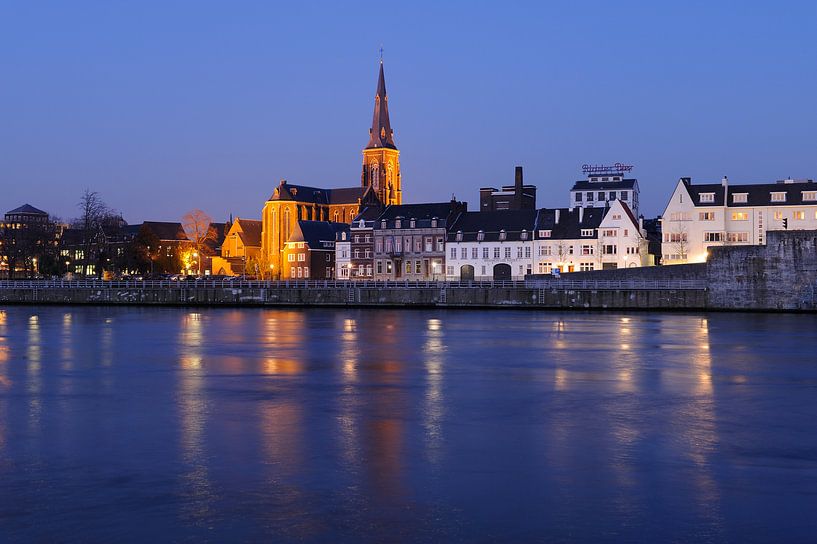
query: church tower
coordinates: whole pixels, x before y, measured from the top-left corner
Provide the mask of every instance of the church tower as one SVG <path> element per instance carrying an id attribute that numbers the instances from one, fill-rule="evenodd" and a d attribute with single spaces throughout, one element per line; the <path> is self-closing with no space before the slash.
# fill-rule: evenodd
<path id="1" fill-rule="evenodd" d="M 402 190 L 399 157 L 399 153 L 394 142 L 388 111 L 388 97 L 386 91 L 383 62 L 381 57 L 378 83 L 375 98 L 373 118 L 369 141 L 363 151 L 362 184 L 365 191 L 371 189 L 384 205 L 402 204 Z"/>

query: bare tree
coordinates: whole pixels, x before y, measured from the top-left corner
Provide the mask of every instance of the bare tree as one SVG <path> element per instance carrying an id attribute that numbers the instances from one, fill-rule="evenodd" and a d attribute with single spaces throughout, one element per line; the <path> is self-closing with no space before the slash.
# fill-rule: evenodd
<path id="1" fill-rule="evenodd" d="M 681 221 L 674 221 L 671 228 L 670 232 L 668 233 L 669 239 L 680 260 L 685 261 L 687 260 L 688 244 L 688 227 L 686 223 Z"/>
<path id="2" fill-rule="evenodd" d="M 212 225 L 212 218 L 206 213 L 199 209 L 194 209 L 184 215 L 182 219 L 182 226 L 193 247 L 198 254 L 197 263 L 197 271 L 199 276 L 202 273 L 201 266 L 205 253 L 209 253 L 211 249 L 208 242 L 213 242 L 217 240 L 217 234 L 215 229 Z"/>
<path id="3" fill-rule="evenodd" d="M 92 256 L 92 252 L 100 235 L 103 223 L 106 217 L 112 213 L 97 192 L 86 189 L 83 194 L 78 205 L 81 215 L 75 221 L 75 228 L 80 229 L 82 233 L 83 260 L 82 269 L 84 275 L 88 275 L 90 265 L 98 260 L 96 255 Z M 101 275 L 101 269 L 96 270 L 97 275 Z"/>

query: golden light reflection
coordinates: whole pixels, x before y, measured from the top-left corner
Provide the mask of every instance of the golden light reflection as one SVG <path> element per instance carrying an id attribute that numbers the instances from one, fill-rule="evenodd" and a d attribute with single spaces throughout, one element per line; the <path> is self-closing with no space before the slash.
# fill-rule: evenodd
<path id="1" fill-rule="evenodd" d="M 357 362 L 360 356 L 358 345 L 357 323 L 355 319 L 344 319 L 343 327 L 341 351 L 341 356 L 344 379 L 351 384 L 357 380 Z"/>
<path id="2" fill-rule="evenodd" d="M 271 375 L 296 375 L 303 372 L 303 363 L 293 359 L 268 358 L 264 362 L 264 373 Z"/>
<path id="3" fill-rule="evenodd" d="M 209 477 L 209 469 L 204 447 L 204 436 L 208 413 L 202 355 L 203 325 L 201 315 L 195 311 L 182 317 L 179 335 L 179 365 L 181 369 L 179 375 L 179 402 L 182 458 L 189 468 L 181 474 L 182 481 L 193 500 L 186 504 L 183 510 L 183 516 L 188 519 L 196 520 L 205 519 L 210 516 L 214 500 Z"/>
<path id="4" fill-rule="evenodd" d="M 568 371 L 564 369 L 560 368 L 555 368 L 554 386 L 557 391 L 565 391 L 569 389 L 569 380 Z"/>

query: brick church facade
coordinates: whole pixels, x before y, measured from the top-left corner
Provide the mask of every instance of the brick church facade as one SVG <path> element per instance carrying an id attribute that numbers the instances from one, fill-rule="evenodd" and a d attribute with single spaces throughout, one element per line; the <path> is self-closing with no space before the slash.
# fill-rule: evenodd
<path id="1" fill-rule="evenodd" d="M 283 268 L 287 264 L 283 260 L 287 242 L 296 229 L 299 221 L 324 221 L 349 224 L 363 209 L 372 210 L 382 209 L 386 205 L 402 203 L 402 189 L 399 156 L 394 140 L 390 122 L 383 64 L 381 60 L 369 141 L 363 151 L 361 186 L 331 189 L 292 184 L 285 180 L 281 181 L 265 204 L 262 213 L 262 226 L 261 249 L 262 258 L 274 277 L 280 278 L 286 274 Z"/>

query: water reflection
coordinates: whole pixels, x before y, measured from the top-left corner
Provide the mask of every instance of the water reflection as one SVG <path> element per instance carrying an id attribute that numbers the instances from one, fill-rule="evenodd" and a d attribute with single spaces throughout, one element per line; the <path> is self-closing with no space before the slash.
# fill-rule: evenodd
<path id="1" fill-rule="evenodd" d="M 208 410 L 203 371 L 203 319 L 199 312 L 191 312 L 182 316 L 178 342 L 180 371 L 179 376 L 179 393 L 182 459 L 188 468 L 181 476 L 183 485 L 190 500 L 185 502 L 182 508 L 185 518 L 201 524 L 211 516 L 213 498 L 204 443 L 205 427 L 208 415 Z"/>
<path id="2" fill-rule="evenodd" d="M 812 317 L 652 314 L 419 311 L 277 310 L 214 310 L 146 309 L 139 315 L 105 309 L 15 308 L 0 310 L 0 523 L 3 531 L 7 513 L 21 516 L 16 541 L 49 540 L 32 528 L 69 525 L 53 512 L 68 512 L 89 541 L 113 541 L 110 519 L 123 526 L 155 526 L 171 541 L 329 540 L 354 541 L 363 533 L 371 540 L 474 541 L 553 534 L 553 541 L 640 540 L 643 526 L 659 541 L 741 541 L 740 527 L 774 526 L 781 512 L 801 512 L 791 527 L 804 529 L 791 540 L 808 541 L 817 467 L 811 454 L 817 447 L 811 427 L 817 412 L 813 401 L 815 321 Z M 772 514 L 760 507 L 772 501 L 779 506 Z M 782 344 L 788 357 L 776 357 Z"/>
<path id="3" fill-rule="evenodd" d="M 426 390 L 424 398 L 424 424 L 427 446 L 427 456 L 429 461 L 434 464 L 439 464 L 443 438 L 442 424 L 444 413 L 443 385 L 444 351 L 444 341 L 442 321 L 436 318 L 428 319 L 425 333 L 426 339 L 423 349 L 426 378 Z"/>

